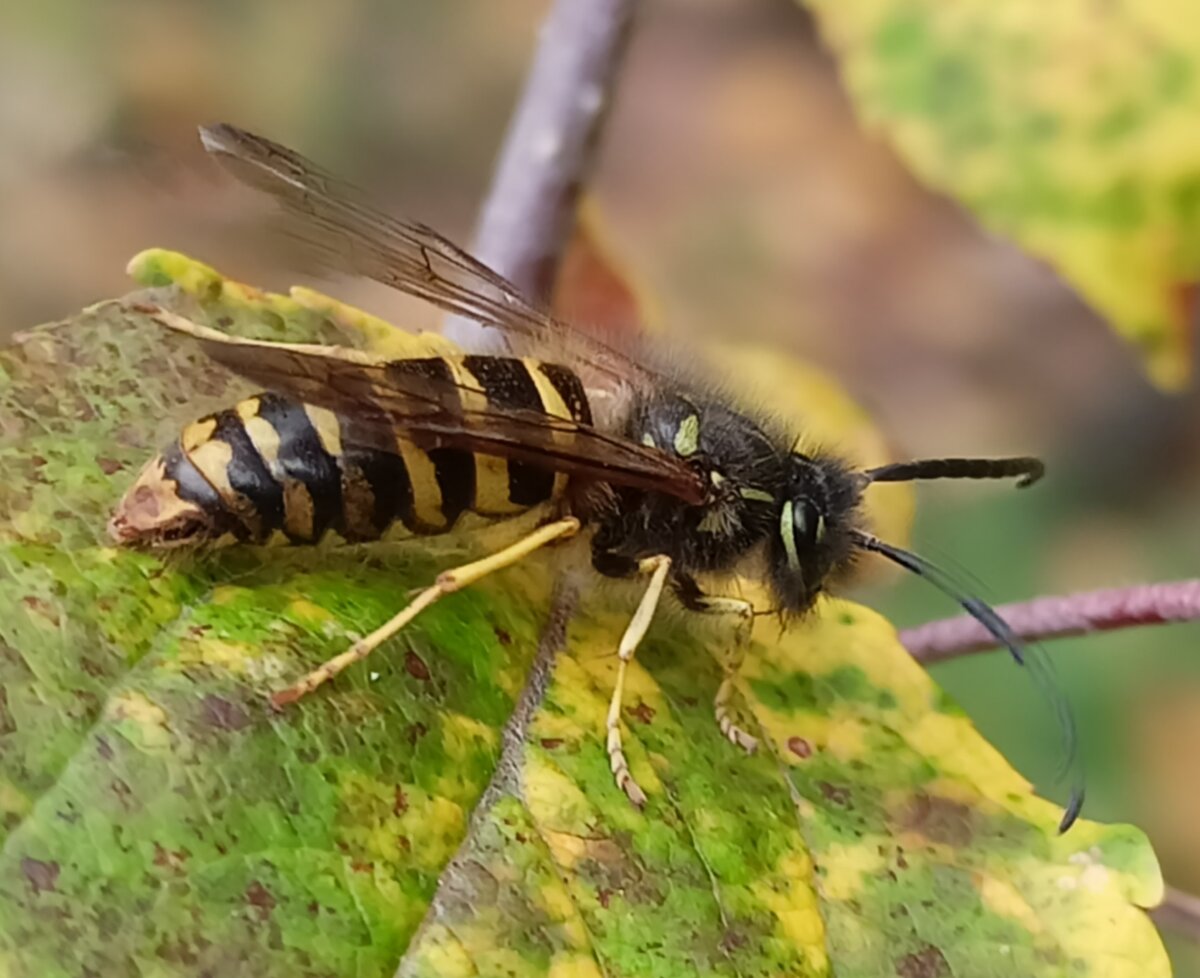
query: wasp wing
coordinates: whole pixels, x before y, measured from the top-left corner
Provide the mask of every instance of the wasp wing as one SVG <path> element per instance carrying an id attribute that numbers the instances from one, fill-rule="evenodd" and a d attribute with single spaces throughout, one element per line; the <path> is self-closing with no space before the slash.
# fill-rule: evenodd
<path id="1" fill-rule="evenodd" d="M 276 343 L 239 338 L 200 325 L 156 305 L 134 303 L 129 306 L 167 328 L 196 338 L 211 358 L 268 389 L 335 411 L 352 421 L 353 436 L 365 446 L 394 452 L 398 435 L 426 449 L 450 447 L 537 464 L 574 477 L 669 494 L 696 506 L 704 501 L 707 489 L 700 475 L 679 458 L 602 431 L 586 423 L 532 409 L 500 407 L 487 403 L 485 392 L 426 367 L 438 359 L 388 360 L 357 350 L 314 345 Z"/>
<path id="2" fill-rule="evenodd" d="M 200 128 L 201 140 L 207 151 L 241 181 L 274 197 L 290 218 L 288 230 L 320 266 L 331 271 L 365 276 L 427 301 L 444 310 L 499 329 L 545 350 L 561 349 L 572 360 L 605 374 L 609 383 L 652 382 L 653 373 L 624 354 L 561 321 L 524 297 L 515 285 L 424 224 L 393 218 L 378 211 L 363 193 L 292 150 L 267 139 L 224 123 Z"/>

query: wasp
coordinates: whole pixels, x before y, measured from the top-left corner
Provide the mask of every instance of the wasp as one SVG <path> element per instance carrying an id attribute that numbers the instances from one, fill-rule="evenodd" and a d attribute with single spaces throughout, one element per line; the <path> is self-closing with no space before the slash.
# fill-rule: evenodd
<path id="1" fill-rule="evenodd" d="M 415 536 L 450 533 L 466 512 L 501 521 L 538 508 L 544 517 L 529 534 L 485 558 L 444 571 L 390 620 L 271 698 L 277 708 L 300 700 L 379 647 L 433 603 L 556 542 L 586 533 L 593 570 L 608 577 L 643 579 L 646 588 L 617 647 L 618 668 L 606 721 L 606 751 L 616 785 L 640 808 L 647 799 L 625 761 L 620 722 L 626 671 L 667 590 L 692 613 L 730 616 L 746 625 L 761 611 L 742 598 L 706 591 L 699 581 L 730 579 L 753 566 L 781 616 L 797 619 L 848 573 L 857 556 L 871 551 L 923 577 L 954 599 L 1021 663 L 1037 667 L 1056 708 L 1069 757 L 1074 756 L 1074 723 L 1065 698 L 999 615 L 929 561 L 875 537 L 864 524 L 861 502 L 872 484 L 891 480 L 1016 478 L 1022 487 L 1042 477 L 1042 462 L 1030 457 L 925 459 L 857 471 L 833 453 L 799 451 L 796 434 L 736 403 L 706 378 L 658 356 L 641 340 L 605 341 L 552 315 L 488 267 L 425 225 L 386 216 L 357 191 L 290 149 L 227 124 L 201 128 L 203 146 L 240 180 L 273 196 L 309 248 L 331 269 L 361 274 L 499 331 L 508 349 L 500 353 L 391 359 L 348 348 L 250 341 L 202 326 L 157 305 L 139 307 L 162 325 L 195 338 L 211 358 L 263 387 L 264 392 L 188 425 L 171 445 L 148 463 L 113 512 L 109 533 L 121 544 L 162 548 L 227 541 L 312 544 L 333 533 L 348 541 L 378 540 L 398 526 Z M 715 718 L 724 737 L 749 752 L 757 739 L 737 724 L 731 706 L 745 643 L 739 640 L 713 699 Z M 1083 802 L 1079 779 L 1059 829 L 1069 828 Z"/>

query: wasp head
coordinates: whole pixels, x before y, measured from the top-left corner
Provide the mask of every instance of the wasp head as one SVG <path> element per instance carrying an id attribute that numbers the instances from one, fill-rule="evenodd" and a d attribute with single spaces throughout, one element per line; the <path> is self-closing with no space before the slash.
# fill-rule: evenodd
<path id="1" fill-rule="evenodd" d="M 769 545 L 771 582 L 782 612 L 801 613 L 809 609 L 823 590 L 849 570 L 856 549 L 853 533 L 858 524 L 862 480 L 837 460 L 825 457 L 813 457 L 796 452 L 791 454 L 787 462 L 788 474 L 785 489 L 779 502 L 778 520 Z"/>

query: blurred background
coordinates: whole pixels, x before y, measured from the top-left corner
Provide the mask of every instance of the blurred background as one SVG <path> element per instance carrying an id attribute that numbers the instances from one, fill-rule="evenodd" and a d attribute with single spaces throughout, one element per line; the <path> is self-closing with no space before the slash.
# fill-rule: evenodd
<path id="1" fill-rule="evenodd" d="M 971 573 L 992 601 L 1189 576 L 1200 541 L 1195 496 L 1200 480 L 1197 397 L 1167 397 L 1148 387 L 1133 357 L 1046 267 L 980 230 L 958 206 L 916 184 L 883 140 L 859 126 L 809 17 L 789 0 L 652 0 L 635 38 L 594 184 L 615 249 L 658 299 L 672 328 L 766 335 L 834 374 L 886 430 L 898 456 L 1040 453 L 1052 475 L 1033 492 L 983 485 L 922 488 L 914 547 Z M 259 234 L 260 204 L 225 180 L 203 157 L 194 132 L 198 122 L 225 120 L 268 134 L 380 193 L 391 204 L 466 242 L 534 45 L 547 0 L 462 0 L 454 4 L 360 0 L 178 2 L 56 0 L 0 8 L 0 337 L 128 290 L 124 262 L 146 246 L 178 248 L 243 281 L 280 289 L 297 280 Z M 1200 662 L 1197 626 L 1180 625 L 1053 643 L 1053 657 L 1079 712 L 1091 773 L 1089 817 L 1138 823 L 1150 833 L 1171 884 L 1200 893 Z M 937 667 L 936 676 L 1024 773 L 1048 788 L 1058 754 L 1052 726 L 1022 675 L 997 654 Z M 890 580 L 858 594 L 904 627 L 955 611 L 921 582 Z M 362 283 L 347 283 L 335 293 L 410 326 L 430 325 L 430 311 Z"/>

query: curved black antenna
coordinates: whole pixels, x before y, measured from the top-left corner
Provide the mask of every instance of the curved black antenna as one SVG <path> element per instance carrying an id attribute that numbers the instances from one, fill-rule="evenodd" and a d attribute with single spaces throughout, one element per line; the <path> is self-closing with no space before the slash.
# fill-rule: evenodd
<path id="1" fill-rule="evenodd" d="M 967 592 L 944 571 L 924 558 L 859 531 L 854 531 L 855 544 L 865 550 L 877 553 L 926 580 L 953 599 L 999 643 L 1007 649 L 1017 663 L 1028 668 L 1040 690 L 1050 703 L 1060 727 L 1064 753 L 1064 758 L 1058 778 L 1071 771 L 1071 794 L 1059 825 L 1059 832 L 1063 833 L 1076 821 L 1083 804 L 1085 793 L 1085 779 L 1082 759 L 1078 751 L 1075 719 L 1069 701 L 1058 684 L 1049 657 L 1040 649 L 1024 645 L 1005 620 L 987 603 Z"/>
<path id="2" fill-rule="evenodd" d="M 1042 460 L 1032 457 L 1011 457 L 1007 458 L 947 458 L 925 459 L 885 465 L 864 471 L 862 475 L 866 482 L 897 482 L 934 479 L 993 479 L 1018 477 L 1017 488 L 1025 488 L 1036 482 L 1044 475 L 1045 468 Z"/>

